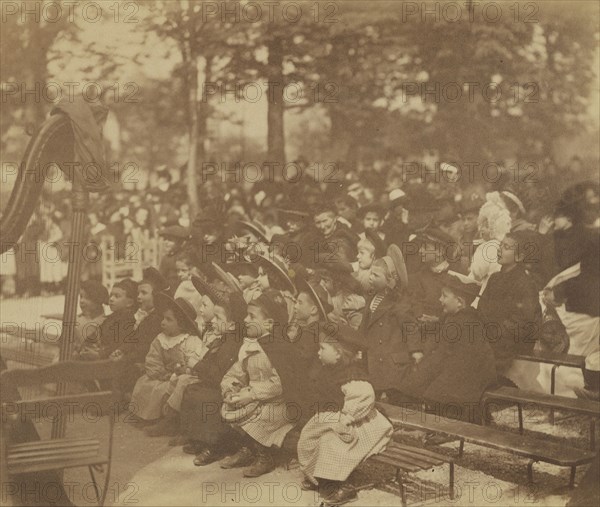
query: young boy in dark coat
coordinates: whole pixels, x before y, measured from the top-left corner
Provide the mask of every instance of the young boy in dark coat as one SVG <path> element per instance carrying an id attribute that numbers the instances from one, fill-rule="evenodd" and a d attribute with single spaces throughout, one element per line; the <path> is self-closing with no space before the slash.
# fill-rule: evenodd
<path id="1" fill-rule="evenodd" d="M 414 398 L 432 405 L 433 409 L 438 415 L 481 423 L 480 398 L 485 390 L 496 381 L 496 374 L 493 350 L 485 338 L 483 327 L 476 310 L 470 306 L 479 292 L 480 285 L 463 275 L 449 271 L 443 275 L 440 301 L 444 315 L 437 328 L 436 345 L 410 373 L 403 379 L 400 390 Z"/>
<path id="2" fill-rule="evenodd" d="M 396 245 L 391 245 L 383 258 L 376 260 L 371 269 L 370 281 L 373 295 L 366 305 L 360 329 L 368 349 L 367 362 L 371 384 L 380 395 L 384 393 L 391 401 L 401 378 L 410 366 L 423 357 L 420 335 L 405 289 L 408 281 L 402 253 Z"/>
<path id="3" fill-rule="evenodd" d="M 133 280 L 125 279 L 114 284 L 111 290 L 109 298 L 109 306 L 112 312 L 100 326 L 98 334 L 99 340 L 85 340 L 80 357 L 85 360 L 94 360 L 107 358 L 126 341 L 131 339 L 134 332 L 137 291 L 137 285 Z"/>
<path id="4" fill-rule="evenodd" d="M 513 359 L 520 354 L 530 353 L 533 349 L 538 332 L 541 328 L 542 314 L 536 283 L 526 270 L 524 262 L 532 260 L 527 259 L 530 245 L 526 231 L 508 233 L 500 245 L 498 260 L 502 270 L 491 276 L 478 304 L 478 309 L 486 328 L 486 337 L 491 344 L 494 351 L 498 376 L 503 376 L 511 366 Z M 513 384 L 513 382 L 505 379 L 504 383 Z"/>

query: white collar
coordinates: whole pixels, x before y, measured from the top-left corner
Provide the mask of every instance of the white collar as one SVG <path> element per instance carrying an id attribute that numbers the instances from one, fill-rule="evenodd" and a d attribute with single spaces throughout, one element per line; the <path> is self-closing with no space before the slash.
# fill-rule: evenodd
<path id="1" fill-rule="evenodd" d="M 186 338 L 190 336 L 188 333 L 184 333 L 174 336 L 168 336 L 161 332 L 157 337 L 160 343 L 162 348 L 166 350 L 169 350 L 177 346 L 183 342 Z"/>

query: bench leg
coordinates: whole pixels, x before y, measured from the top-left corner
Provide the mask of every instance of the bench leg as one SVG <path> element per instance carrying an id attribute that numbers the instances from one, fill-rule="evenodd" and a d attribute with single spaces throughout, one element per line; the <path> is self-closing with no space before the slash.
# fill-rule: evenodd
<path id="1" fill-rule="evenodd" d="M 522 435 L 524 431 L 523 424 L 523 411 L 521 403 L 520 403 L 516 406 L 518 406 L 518 411 L 519 429 L 519 433 Z"/>
<path id="2" fill-rule="evenodd" d="M 452 501 L 454 498 L 454 462 L 450 462 L 449 481 L 449 489 L 450 487 L 449 493 L 449 497 Z"/>
<path id="3" fill-rule="evenodd" d="M 459 457 L 461 457 L 463 456 L 464 446 L 464 439 L 460 439 L 459 449 L 458 453 Z"/>
<path id="4" fill-rule="evenodd" d="M 573 489 L 575 484 L 576 466 L 572 466 L 571 468 L 570 475 L 569 488 L 572 489 Z"/>
<path id="5" fill-rule="evenodd" d="M 550 392 L 553 396 L 555 394 L 556 380 L 556 369 L 557 369 L 559 365 L 553 365 L 552 369 L 551 370 L 551 385 Z M 553 426 L 555 422 L 554 414 L 554 410 L 552 407 L 550 410 L 549 419 L 549 421 Z"/>
<path id="6" fill-rule="evenodd" d="M 596 422 L 595 417 L 592 417 L 590 421 L 590 450 L 593 451 L 595 450 L 595 445 L 596 447 L 595 440 L 595 434 Z"/>
<path id="7" fill-rule="evenodd" d="M 102 505 L 102 500 L 103 496 L 100 492 L 96 480 L 95 476 L 93 472 L 93 466 L 89 466 L 88 468 L 92 481 L 95 492 L 97 504 Z"/>
<path id="8" fill-rule="evenodd" d="M 530 460 L 527 466 L 527 470 L 528 480 L 529 483 L 533 483 L 533 465 L 535 462 L 534 460 Z"/>
<path id="9" fill-rule="evenodd" d="M 402 507 L 406 507 L 406 495 L 405 486 L 403 482 L 402 476 L 402 472 L 400 468 L 396 468 L 396 480 L 398 484 L 400 491 L 401 499 L 401 503 Z"/>

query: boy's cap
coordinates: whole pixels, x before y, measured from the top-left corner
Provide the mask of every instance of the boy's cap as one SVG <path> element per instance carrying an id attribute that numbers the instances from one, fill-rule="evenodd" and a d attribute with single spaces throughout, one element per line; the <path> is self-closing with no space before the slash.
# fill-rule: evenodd
<path id="1" fill-rule="evenodd" d="M 152 286 L 154 291 L 159 292 L 165 291 L 169 290 L 169 285 L 167 281 L 156 268 L 152 267 L 148 267 L 143 270 L 143 278 L 141 283 L 147 283 Z"/>
<path id="2" fill-rule="evenodd" d="M 99 281 L 90 279 L 82 282 L 80 287 L 93 302 L 97 304 L 108 304 L 109 300 L 109 295 L 108 291 Z"/>
<path id="3" fill-rule="evenodd" d="M 197 318 L 197 314 L 194 308 L 190 302 L 183 298 L 177 298 L 176 300 L 163 293 L 157 293 L 155 296 L 155 305 L 163 312 L 168 309 L 172 310 L 180 321 L 184 324 L 184 327 L 187 332 L 200 336 L 195 320 Z"/>
<path id="4" fill-rule="evenodd" d="M 394 279 L 399 280 L 402 287 L 406 287 L 408 284 L 408 276 L 403 254 L 398 246 L 394 244 L 392 244 L 388 247 L 386 255 L 382 259 L 387 266 Z"/>
<path id="5" fill-rule="evenodd" d="M 268 318 L 270 318 L 281 325 L 287 324 L 289 317 L 287 309 L 287 305 L 285 300 L 279 291 L 272 289 L 268 289 L 247 304 L 249 305 L 254 305 L 259 307 L 266 313 Z"/>
<path id="6" fill-rule="evenodd" d="M 125 279 L 115 283 L 112 288 L 119 288 L 125 291 L 127 297 L 133 300 L 137 300 L 138 284 L 134 281 L 130 279 Z"/>

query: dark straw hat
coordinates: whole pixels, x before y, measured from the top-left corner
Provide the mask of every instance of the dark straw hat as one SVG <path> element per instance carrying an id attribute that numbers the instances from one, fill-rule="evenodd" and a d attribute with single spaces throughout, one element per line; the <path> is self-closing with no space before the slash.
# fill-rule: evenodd
<path id="1" fill-rule="evenodd" d="M 302 277 L 297 277 L 297 281 L 298 291 L 307 293 L 313 300 L 318 310 L 320 316 L 320 320 L 327 323 L 329 320 L 328 314 L 332 311 L 332 307 L 328 301 L 327 293 L 323 287 L 318 284 L 312 283 Z"/>
<path id="2" fill-rule="evenodd" d="M 192 305 L 185 298 L 177 298 L 176 300 L 165 294 L 160 292 L 155 295 L 155 305 L 163 312 L 168 309 L 172 310 L 175 314 L 178 320 L 183 323 L 185 330 L 192 334 L 199 336 L 201 334 L 197 327 L 195 320 L 197 316 L 196 312 Z"/>

